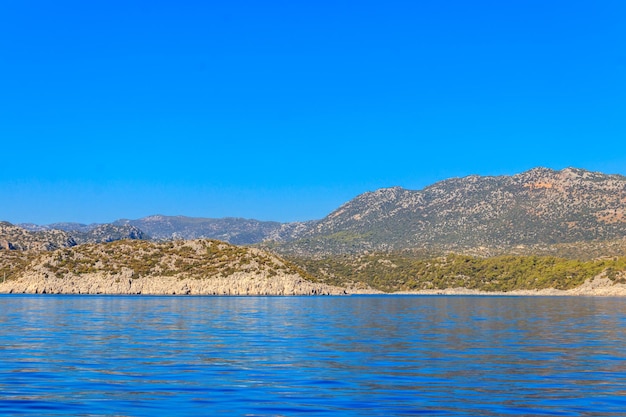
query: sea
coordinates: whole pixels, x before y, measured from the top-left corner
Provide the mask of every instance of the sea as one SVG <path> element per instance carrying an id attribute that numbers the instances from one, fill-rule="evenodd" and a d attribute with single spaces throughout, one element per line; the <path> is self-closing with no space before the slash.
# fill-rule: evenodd
<path id="1" fill-rule="evenodd" d="M 253 297 L 0 295 L 0 415 L 5 416 L 406 416 L 626 416 L 626 298 L 575 297 L 415 296 Z"/>

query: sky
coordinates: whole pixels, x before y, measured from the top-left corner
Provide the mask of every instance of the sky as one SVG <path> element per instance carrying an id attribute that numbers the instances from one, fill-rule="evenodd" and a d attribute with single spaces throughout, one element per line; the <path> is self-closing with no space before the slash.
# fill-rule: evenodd
<path id="1" fill-rule="evenodd" d="M 280 221 L 318 220 L 360 193 L 394 185 L 417 190 L 450 176 L 515 174 L 539 166 L 560 169 L 570 166 L 626 176 L 626 1 L 512 0 L 259 1 L 3 0 L 0 4 L 0 220 L 45 224 L 63 221 L 93 223 L 158 214 L 206 217 L 240 217 Z"/>

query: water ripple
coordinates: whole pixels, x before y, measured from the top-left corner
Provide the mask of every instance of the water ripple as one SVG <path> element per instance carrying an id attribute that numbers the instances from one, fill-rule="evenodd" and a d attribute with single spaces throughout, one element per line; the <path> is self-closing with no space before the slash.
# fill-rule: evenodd
<path id="1" fill-rule="evenodd" d="M 294 415 L 431 416 L 623 416 L 626 403 L 626 300 L 606 298 L 452 297 L 365 296 L 361 297 L 131 297 L 91 296 L 0 296 L 0 411 L 1 415 L 76 416 L 233 415 L 266 416 Z"/>

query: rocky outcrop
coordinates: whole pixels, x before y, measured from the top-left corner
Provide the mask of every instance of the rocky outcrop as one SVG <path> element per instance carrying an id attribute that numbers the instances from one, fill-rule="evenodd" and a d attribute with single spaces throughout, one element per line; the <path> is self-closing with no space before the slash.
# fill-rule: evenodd
<path id="1" fill-rule="evenodd" d="M 626 284 L 622 283 L 616 283 L 615 281 L 608 278 L 604 272 L 592 279 L 588 280 L 581 286 L 565 291 L 566 295 L 580 295 L 584 296 L 588 295 L 601 296 L 626 296 Z M 622 278 L 626 275 L 623 271 L 621 274 Z"/>

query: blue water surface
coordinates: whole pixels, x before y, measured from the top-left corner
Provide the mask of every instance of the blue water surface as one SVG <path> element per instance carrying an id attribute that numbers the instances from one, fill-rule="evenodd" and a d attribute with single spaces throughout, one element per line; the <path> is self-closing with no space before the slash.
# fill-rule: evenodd
<path id="1" fill-rule="evenodd" d="M 10 295 L 0 297 L 0 414 L 50 416 L 157 416 L 228 415 L 266 416 L 317 415 L 402 416 L 626 416 L 626 300 L 618 298 L 407 296 L 299 297 L 194 297 Z"/>

